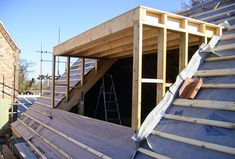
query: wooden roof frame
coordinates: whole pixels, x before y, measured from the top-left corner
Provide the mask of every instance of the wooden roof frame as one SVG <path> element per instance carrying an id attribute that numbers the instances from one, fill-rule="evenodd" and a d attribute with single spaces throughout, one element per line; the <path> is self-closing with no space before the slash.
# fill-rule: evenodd
<path id="1" fill-rule="evenodd" d="M 132 91 L 132 128 L 137 131 L 139 129 L 141 122 L 141 104 L 142 84 L 147 82 L 150 83 L 155 83 L 157 91 L 156 96 L 156 106 L 165 95 L 167 85 L 166 80 L 166 72 L 167 50 L 179 48 L 179 72 L 184 69 L 188 62 L 188 47 L 192 45 L 198 45 L 202 43 L 207 43 L 207 39 L 212 37 L 213 35 L 222 36 L 222 27 L 212 24 L 190 18 L 150 8 L 140 6 L 104 23 L 54 47 L 53 51 L 54 61 L 56 56 L 65 56 L 69 57 L 74 56 L 82 58 L 107 58 L 111 59 L 116 58 L 121 58 L 129 56 L 133 56 L 133 68 Z M 157 72 L 156 79 L 147 79 L 142 77 L 142 55 L 148 53 L 153 53 L 157 51 Z M 52 101 L 54 100 L 54 77 L 53 79 L 53 86 Z M 55 69 L 55 64 L 53 61 L 53 78 L 54 76 Z"/>
<path id="2" fill-rule="evenodd" d="M 140 21 L 144 26 L 144 31 L 151 27 L 156 29 L 159 28 L 166 28 L 168 31 L 180 33 L 187 33 L 194 36 L 211 38 L 214 35 L 222 35 L 222 29 L 220 26 L 208 23 L 179 15 L 158 10 L 146 7 L 140 6 L 123 14 L 93 28 L 70 39 L 58 45 L 53 48 L 53 54 L 56 56 L 71 56 L 93 58 L 111 58 L 122 57 L 123 52 L 129 52 L 123 55 L 131 55 L 133 51 L 133 28 L 134 24 Z M 142 46 L 147 48 L 142 51 L 152 51 L 151 48 L 155 48 L 152 46 L 154 43 L 147 37 L 152 35 L 146 31 L 146 44 L 150 41 L 151 45 L 144 44 Z M 152 37 L 155 34 L 157 37 L 156 32 L 152 31 L 153 32 Z M 172 41 L 177 41 L 177 39 L 171 38 Z M 127 40 L 125 44 L 123 40 Z M 145 39 L 145 34 L 143 38 Z"/>

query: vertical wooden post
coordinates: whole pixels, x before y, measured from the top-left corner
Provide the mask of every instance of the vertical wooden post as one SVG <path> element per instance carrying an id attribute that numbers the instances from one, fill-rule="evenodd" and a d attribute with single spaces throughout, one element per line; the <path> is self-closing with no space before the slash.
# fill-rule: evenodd
<path id="1" fill-rule="evenodd" d="M 167 44 L 167 29 L 165 28 L 159 28 L 158 33 L 158 45 L 157 62 L 157 79 L 162 79 L 162 83 L 157 84 L 157 91 L 156 104 L 158 104 L 161 100 L 162 98 L 165 94 L 166 76 L 166 62 Z"/>
<path id="2" fill-rule="evenodd" d="M 56 56 L 53 55 L 52 62 L 52 83 L 51 98 L 51 104 L 52 110 L 55 106 L 55 70 L 56 60 Z"/>
<path id="3" fill-rule="evenodd" d="M 70 57 L 67 57 L 67 61 L 66 72 L 67 70 L 66 75 L 66 103 L 70 102 L 69 101 L 69 95 L 70 81 Z"/>
<path id="4" fill-rule="evenodd" d="M 143 24 L 140 22 L 138 22 L 134 24 L 134 37 L 133 56 L 133 70 L 132 97 L 132 127 L 134 130 L 138 130 L 140 126 L 141 122 L 141 92 L 142 82 L 141 84 L 142 76 L 142 42 Z"/>
<path id="5" fill-rule="evenodd" d="M 81 62 L 80 69 L 81 67 L 80 76 L 81 90 L 81 95 L 80 102 L 79 106 L 80 104 L 79 114 L 84 115 L 84 94 L 83 90 L 84 82 L 84 73 L 85 69 L 84 71 L 85 67 L 84 69 L 85 65 L 85 59 L 83 58 L 81 58 Z"/>
<path id="6" fill-rule="evenodd" d="M 204 37 L 200 37 L 199 39 L 200 41 L 200 45 L 203 43 L 207 44 L 207 37 L 206 36 Z M 205 24 L 201 24 L 200 27 L 200 32 L 205 33 L 206 31 L 206 25 Z"/>
<path id="7" fill-rule="evenodd" d="M 97 74 L 98 68 L 98 59 L 96 59 L 95 62 L 95 71 Z"/>
<path id="8" fill-rule="evenodd" d="M 179 54 L 179 72 L 181 72 L 185 67 L 188 63 L 188 33 L 186 32 L 182 33 L 180 35 L 180 39 Z"/>
<path id="9" fill-rule="evenodd" d="M 81 63 L 80 67 L 81 69 L 80 73 L 81 87 L 85 86 L 84 85 L 84 69 L 85 59 L 83 58 L 81 58 Z"/>

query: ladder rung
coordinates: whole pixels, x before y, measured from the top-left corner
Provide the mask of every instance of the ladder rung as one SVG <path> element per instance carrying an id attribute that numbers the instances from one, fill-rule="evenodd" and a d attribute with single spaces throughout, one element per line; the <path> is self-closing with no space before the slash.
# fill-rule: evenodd
<path id="1" fill-rule="evenodd" d="M 115 101 L 106 101 L 106 103 L 115 103 Z"/>
<path id="2" fill-rule="evenodd" d="M 117 112 L 117 109 L 109 109 L 111 110 L 107 110 L 107 112 Z"/>
<path id="3" fill-rule="evenodd" d="M 105 92 L 105 94 L 114 94 L 114 92 Z"/>

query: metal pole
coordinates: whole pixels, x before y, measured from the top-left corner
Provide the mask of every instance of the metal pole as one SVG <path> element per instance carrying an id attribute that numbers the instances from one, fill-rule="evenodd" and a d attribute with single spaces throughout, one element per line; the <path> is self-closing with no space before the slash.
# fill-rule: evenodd
<path id="1" fill-rule="evenodd" d="M 42 74 L 42 60 L 43 62 L 42 56 L 43 52 L 42 48 L 42 44 L 41 42 L 41 46 L 40 55 L 41 53 L 40 58 L 41 58 L 40 61 L 40 77 Z M 40 78 L 40 95 L 42 95 L 42 78 Z"/>
<path id="2" fill-rule="evenodd" d="M 55 66 L 56 62 L 55 64 L 56 60 L 56 56 L 53 55 L 52 58 L 53 56 L 52 61 L 52 83 L 51 98 L 51 104 L 52 110 L 55 106 L 55 99 L 54 101 L 55 97 Z"/>
<path id="3" fill-rule="evenodd" d="M 58 55 L 57 69 L 57 74 L 59 77 L 59 70 L 60 60 Z M 59 27 L 58 38 L 58 44 L 60 44 L 60 29 Z"/>
<path id="4" fill-rule="evenodd" d="M 69 95 L 70 81 L 70 57 L 67 57 L 67 65 L 66 70 L 67 68 L 66 77 L 66 101 L 68 104 L 69 100 Z"/>

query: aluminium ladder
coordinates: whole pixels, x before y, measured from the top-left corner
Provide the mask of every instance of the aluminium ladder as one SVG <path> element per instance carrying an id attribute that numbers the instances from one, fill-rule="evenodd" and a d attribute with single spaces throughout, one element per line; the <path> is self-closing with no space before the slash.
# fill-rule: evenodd
<path id="1" fill-rule="evenodd" d="M 102 83 L 100 88 L 100 92 L 99 93 L 97 102 L 96 107 L 94 114 L 94 118 L 96 116 L 98 108 L 101 102 L 100 102 L 102 97 L 103 99 L 103 103 L 104 111 L 105 121 L 114 123 L 122 125 L 121 120 L 118 103 L 117 98 L 117 97 L 114 84 L 112 75 L 109 75 L 105 74 L 102 78 Z"/>

